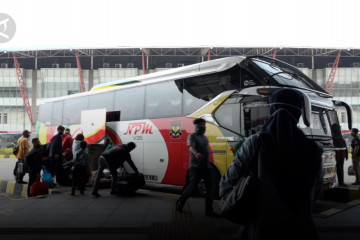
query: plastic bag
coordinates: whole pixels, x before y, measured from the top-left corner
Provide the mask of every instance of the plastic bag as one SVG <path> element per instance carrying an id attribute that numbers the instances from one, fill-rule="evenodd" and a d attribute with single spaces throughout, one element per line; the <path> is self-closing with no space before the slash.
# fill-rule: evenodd
<path id="1" fill-rule="evenodd" d="M 47 183 L 50 188 L 54 187 L 57 185 L 53 182 L 52 175 L 46 168 L 43 168 L 43 172 L 42 179 L 45 183 Z"/>

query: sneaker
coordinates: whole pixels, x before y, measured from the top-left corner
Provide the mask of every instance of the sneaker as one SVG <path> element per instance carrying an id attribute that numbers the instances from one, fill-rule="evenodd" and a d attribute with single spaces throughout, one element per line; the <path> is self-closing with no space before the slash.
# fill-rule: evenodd
<path id="1" fill-rule="evenodd" d="M 109 193 L 112 195 L 116 195 L 117 193 L 117 191 L 113 190 Z"/>
<path id="2" fill-rule="evenodd" d="M 73 196 L 76 194 L 73 192 L 72 191 L 70 195 Z"/>
<path id="3" fill-rule="evenodd" d="M 208 217 L 220 217 L 220 215 L 212 211 L 211 212 L 207 212 L 204 214 Z"/>
<path id="4" fill-rule="evenodd" d="M 178 212 L 182 212 L 183 205 L 181 204 L 180 200 L 177 200 L 176 203 L 176 209 Z"/>
<path id="5" fill-rule="evenodd" d="M 342 187 L 347 187 L 347 185 L 343 183 L 340 183 L 339 186 Z"/>
<path id="6" fill-rule="evenodd" d="M 97 193 L 93 193 L 91 194 L 95 197 L 101 197 L 101 195 L 100 194 L 96 192 Z"/>

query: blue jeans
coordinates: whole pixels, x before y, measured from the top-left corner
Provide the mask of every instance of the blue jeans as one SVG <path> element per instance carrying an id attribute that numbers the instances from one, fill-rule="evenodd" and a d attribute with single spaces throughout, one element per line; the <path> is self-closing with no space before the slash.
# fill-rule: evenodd
<path id="1" fill-rule="evenodd" d="M 184 205 L 187 200 L 192 194 L 197 187 L 202 178 L 203 179 L 204 179 L 206 186 L 205 207 L 205 213 L 209 213 L 213 211 L 212 207 L 213 203 L 214 190 L 214 186 L 212 174 L 212 169 L 210 168 L 200 168 L 190 167 L 188 171 L 188 180 L 181 195 L 179 199 L 181 205 Z"/>
<path id="2" fill-rule="evenodd" d="M 104 169 L 107 168 L 109 168 L 109 166 L 105 158 L 101 156 L 100 155 L 98 162 L 98 167 L 97 174 L 93 187 L 92 194 L 94 194 L 98 192 L 100 179 Z M 117 170 L 111 169 L 109 169 L 112 177 L 112 181 L 111 185 L 112 191 L 115 191 L 116 184 L 117 178 Z"/>

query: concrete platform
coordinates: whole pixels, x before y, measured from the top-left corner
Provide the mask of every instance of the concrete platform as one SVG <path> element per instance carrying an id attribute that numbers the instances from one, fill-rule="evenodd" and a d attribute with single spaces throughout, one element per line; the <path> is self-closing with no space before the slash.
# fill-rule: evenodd
<path id="1" fill-rule="evenodd" d="M 36 239 L 44 235 L 52 239 L 72 239 L 76 237 L 86 239 L 96 239 L 100 237 L 104 239 L 182 239 L 186 240 L 199 239 L 231 239 L 239 227 L 223 218 L 206 217 L 204 213 L 204 198 L 190 198 L 186 204 L 182 213 L 178 213 L 175 209 L 175 202 L 179 195 L 178 194 L 153 191 L 148 189 L 140 189 L 131 197 L 109 195 L 109 189 L 100 189 L 101 198 L 95 198 L 90 195 L 91 190 L 87 189 L 84 196 L 78 195 L 70 196 L 70 187 L 58 187 L 56 192 L 48 196 L 37 198 L 28 198 L 18 197 L 5 193 L 0 193 L 0 239 L 19 239 L 24 236 L 28 239 Z M 332 210 L 344 203 L 334 203 L 329 207 L 324 208 L 332 214 L 313 215 L 321 239 L 327 240 L 338 239 L 360 239 L 360 204 L 354 204 L 340 211 Z M 217 211 L 218 201 L 214 202 L 215 211 Z"/>

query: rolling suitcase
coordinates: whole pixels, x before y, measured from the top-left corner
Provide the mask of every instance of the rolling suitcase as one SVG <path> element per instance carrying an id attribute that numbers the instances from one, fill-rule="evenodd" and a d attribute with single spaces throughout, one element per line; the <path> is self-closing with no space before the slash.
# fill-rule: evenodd
<path id="1" fill-rule="evenodd" d="M 133 173 L 129 173 L 123 176 L 119 176 L 116 183 L 116 190 L 118 194 L 125 195 L 130 195 L 134 193 L 137 190 L 145 185 L 145 182 L 144 175 L 140 173 L 139 174 Z"/>

